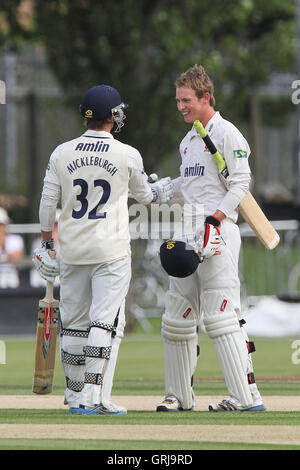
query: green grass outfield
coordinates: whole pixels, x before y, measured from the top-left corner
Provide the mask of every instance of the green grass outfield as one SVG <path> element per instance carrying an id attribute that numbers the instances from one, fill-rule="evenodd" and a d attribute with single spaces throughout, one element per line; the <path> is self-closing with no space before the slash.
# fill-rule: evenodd
<path id="1" fill-rule="evenodd" d="M 268 430 L 280 429 L 300 431 L 300 411 L 268 411 L 264 413 L 239 413 L 217 414 L 204 411 L 195 411 L 191 413 L 158 413 L 150 411 L 129 411 L 126 416 L 102 417 L 70 416 L 65 409 L 52 410 L 42 409 L 4 409 L 0 408 L 0 428 L 9 430 L 13 426 L 29 426 L 34 430 L 36 426 L 51 430 L 53 426 L 64 426 L 69 430 L 80 428 L 87 431 L 86 437 L 75 438 L 55 437 L 48 438 L 41 434 L 39 439 L 25 436 L 8 438 L 1 432 L 0 449 L 51 449 L 162 450 L 178 450 L 247 449 L 251 450 L 276 449 L 300 449 L 300 442 L 287 438 L 284 443 L 265 443 L 259 439 L 254 443 L 253 438 L 246 442 L 234 442 L 234 432 L 240 426 L 249 431 L 251 427 L 256 430 L 272 427 Z M 150 334 L 140 333 L 126 335 L 121 345 L 115 376 L 113 395 L 157 395 L 158 401 L 164 394 L 164 378 L 163 347 L 160 334 L 156 332 Z M 256 378 L 262 395 L 280 395 L 284 396 L 299 395 L 300 401 L 300 364 L 295 363 L 295 350 L 292 343 L 299 338 L 271 339 L 254 338 L 256 351 L 253 355 Z M 32 395 L 31 388 L 35 346 L 33 338 L 0 338 L 6 346 L 6 364 L 0 365 L 0 395 Z M 227 395 L 212 341 L 200 333 L 199 342 L 201 351 L 194 379 L 194 388 L 196 395 Z M 113 439 L 93 438 L 94 426 L 108 430 L 112 424 L 128 431 L 128 436 L 118 439 L 117 433 Z M 58 347 L 53 395 L 62 395 L 64 391 L 64 379 L 59 361 Z M 174 431 L 181 429 L 195 430 L 200 434 L 189 441 L 185 432 L 176 440 L 172 432 L 165 434 L 163 440 L 160 435 L 162 425 L 166 431 L 171 426 Z M 153 433 L 152 439 L 136 439 L 130 431 L 137 426 L 151 428 Z M 202 425 L 206 428 L 224 429 L 224 437 L 214 441 L 205 438 Z M 233 436 L 232 442 L 227 442 L 231 432 Z"/>

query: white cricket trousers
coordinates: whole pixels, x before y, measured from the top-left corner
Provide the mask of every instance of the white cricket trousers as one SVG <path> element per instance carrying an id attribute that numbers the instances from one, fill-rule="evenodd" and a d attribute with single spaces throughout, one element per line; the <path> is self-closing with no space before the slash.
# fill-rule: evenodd
<path id="1" fill-rule="evenodd" d="M 69 406 L 77 406 L 81 404 L 88 406 L 93 406 L 101 403 L 101 391 L 105 370 L 110 357 L 112 342 L 117 330 L 120 310 L 124 316 L 124 303 L 129 287 L 131 276 L 131 257 L 127 256 L 110 262 L 92 265 L 68 265 L 62 262 L 60 266 L 60 293 L 61 337 L 61 359 L 66 379 L 66 389 L 65 396 Z M 120 318 L 123 330 L 125 320 Z"/>
<path id="2" fill-rule="evenodd" d="M 220 297 L 224 296 L 229 299 L 235 310 L 239 318 L 240 314 L 240 282 L 238 272 L 238 266 L 241 241 L 239 229 L 237 225 L 229 219 L 225 219 L 222 223 L 221 228 L 221 234 L 226 245 L 221 247 L 217 254 L 201 263 L 195 273 L 185 278 L 178 278 L 170 277 L 170 287 L 169 292 L 179 295 L 185 298 L 192 308 L 189 319 L 193 314 L 198 325 L 202 315 L 206 315 L 203 311 L 203 299 L 208 291 L 215 291 Z M 179 314 L 174 311 L 175 318 Z"/>
<path id="3" fill-rule="evenodd" d="M 238 226 L 229 219 L 225 219 L 221 225 L 221 233 L 226 245 L 221 247 L 216 254 L 199 265 L 195 273 L 185 278 L 178 278 L 170 277 L 170 284 L 166 299 L 166 309 L 163 318 L 163 332 L 165 347 L 166 395 L 174 395 L 182 400 L 183 409 L 188 409 L 192 406 L 191 379 L 196 366 L 196 355 L 195 338 L 190 334 L 193 328 L 195 333 L 197 326 L 201 325 L 202 320 L 207 333 L 208 327 L 210 337 L 214 338 L 215 346 L 220 338 L 225 337 L 226 341 L 229 336 L 238 330 L 236 334 L 241 345 L 241 354 L 243 361 L 246 365 L 243 369 L 237 364 L 238 373 L 244 380 L 245 374 L 254 378 L 251 354 L 248 354 L 247 346 L 248 338 L 244 328 L 239 328 L 239 321 L 241 317 L 240 286 L 238 271 L 238 265 L 241 240 Z M 191 345 L 187 352 L 185 370 L 191 370 L 191 374 L 183 379 L 175 374 L 179 366 L 172 364 L 176 359 L 178 364 L 184 361 L 178 359 L 169 346 L 170 341 L 168 332 L 173 331 L 176 327 L 177 338 Z M 225 373 L 232 374 L 231 368 L 236 366 L 227 363 L 233 354 L 230 342 L 228 348 L 220 354 L 222 361 L 226 363 L 224 367 Z M 254 392 L 258 394 L 257 387 L 253 384 Z M 247 383 L 245 393 L 249 395 Z M 189 331 L 191 339 L 184 332 Z M 178 355 L 181 350 L 178 344 Z M 184 402 L 185 395 L 189 398 Z M 236 362 L 241 361 L 239 357 Z"/>

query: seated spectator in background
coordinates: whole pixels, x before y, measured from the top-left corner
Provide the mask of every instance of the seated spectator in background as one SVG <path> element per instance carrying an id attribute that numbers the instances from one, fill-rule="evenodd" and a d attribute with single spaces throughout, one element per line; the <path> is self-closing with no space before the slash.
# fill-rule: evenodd
<path id="1" fill-rule="evenodd" d="M 7 234 L 7 226 L 10 221 L 6 210 L 0 207 L 0 262 L 14 261 L 18 261 L 22 259 L 24 255 L 24 244 L 23 239 L 20 235 L 12 234 Z"/>
<path id="2" fill-rule="evenodd" d="M 0 207 L 0 288 L 15 287 L 19 287 L 19 276 L 17 268 L 14 263 L 21 260 L 24 255 L 24 243 L 23 239 L 20 235 L 7 233 L 7 226 L 10 220 L 6 211 L 4 208 Z"/>

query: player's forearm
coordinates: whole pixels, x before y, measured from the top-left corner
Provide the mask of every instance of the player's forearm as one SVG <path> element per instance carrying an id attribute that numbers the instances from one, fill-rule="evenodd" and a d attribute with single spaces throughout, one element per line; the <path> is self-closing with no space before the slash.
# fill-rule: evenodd
<path id="1" fill-rule="evenodd" d="M 43 242 L 44 241 L 48 241 L 52 239 L 52 231 L 43 231 L 42 229 L 41 234 Z"/>
<path id="2" fill-rule="evenodd" d="M 218 206 L 218 210 L 222 212 L 227 216 L 233 212 L 236 209 L 247 193 L 249 189 L 249 180 L 247 177 L 244 181 L 240 181 L 238 184 L 234 183 L 231 183 L 227 192 L 222 200 Z"/>
<path id="3" fill-rule="evenodd" d="M 53 227 L 55 222 L 56 204 L 50 205 L 42 198 L 40 203 L 39 216 L 42 234 L 47 237 L 47 233 L 52 232 Z"/>
<path id="4" fill-rule="evenodd" d="M 222 222 L 226 217 L 226 215 L 221 211 L 217 209 L 214 214 L 211 215 L 218 220 L 220 222 Z"/>
<path id="5" fill-rule="evenodd" d="M 44 183 L 40 204 L 39 211 L 39 216 L 42 234 L 44 233 L 44 235 L 46 238 L 51 231 L 51 234 L 55 221 L 56 210 L 57 206 L 60 196 L 60 190 L 59 186 L 52 184 L 48 183 Z"/>
<path id="6" fill-rule="evenodd" d="M 130 175 L 129 184 L 129 190 L 132 198 L 133 198 L 139 203 L 147 205 L 151 203 L 153 199 L 153 194 L 149 185 L 147 181 L 147 176 L 141 173 L 141 171 L 135 168 L 130 168 L 129 175 Z"/>

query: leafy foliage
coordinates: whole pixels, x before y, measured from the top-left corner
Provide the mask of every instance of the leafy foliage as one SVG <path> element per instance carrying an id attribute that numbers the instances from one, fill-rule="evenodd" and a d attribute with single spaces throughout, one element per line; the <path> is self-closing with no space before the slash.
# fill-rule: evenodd
<path id="1" fill-rule="evenodd" d="M 25 40 L 30 40 L 34 37 L 33 30 L 33 25 L 32 18 L 26 17 L 25 19 L 22 9 L 23 0 L 2 0 L 0 6 L 0 47 L 16 48 L 19 43 Z"/>
<path id="2" fill-rule="evenodd" d="M 0 9 L 10 24 L 5 36 L 12 41 L 36 38 L 45 45 L 50 65 L 66 93 L 74 97 L 73 104 L 77 106 L 84 91 L 95 84 L 108 83 L 119 90 L 125 103 L 129 103 L 128 118 L 129 123 L 122 132 L 122 138 L 141 150 L 148 168 L 156 169 L 162 157 L 171 157 L 187 129 L 176 110 L 173 81 L 180 73 L 196 63 L 204 65 L 215 85 L 218 108 L 226 118 L 236 120 L 249 120 L 251 96 L 254 89 L 267 82 L 272 71 L 292 69 L 295 51 L 295 12 L 294 2 L 251 0 L 214 0 L 192 0 L 185 2 L 178 0 L 117 0 L 110 2 L 87 0 L 35 0 L 34 28 L 23 28 L 17 20 L 16 12 L 22 2 L 18 0 L 4 0 Z M 3 32 L 0 41 L 4 39 Z"/>

